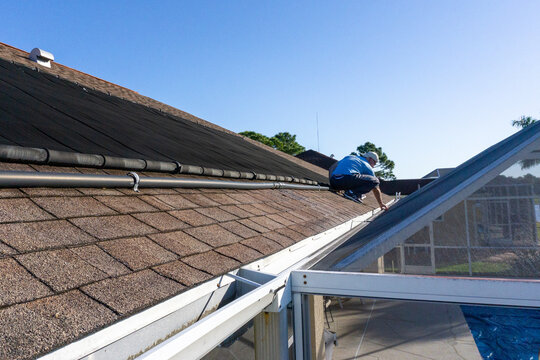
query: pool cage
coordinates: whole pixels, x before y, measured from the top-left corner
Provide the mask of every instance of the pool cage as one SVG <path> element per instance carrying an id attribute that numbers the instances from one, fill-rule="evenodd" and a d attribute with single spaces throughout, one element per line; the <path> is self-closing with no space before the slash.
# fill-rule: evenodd
<path id="1" fill-rule="evenodd" d="M 177 358 L 181 359 L 200 358 L 255 317 L 256 335 L 261 344 L 257 359 L 290 359 L 289 347 L 294 346 L 292 357 L 296 359 L 314 359 L 310 323 L 310 295 L 324 295 L 438 302 L 462 304 L 540 308 L 540 124 L 534 124 L 487 149 L 447 174 L 392 205 L 389 211 L 360 220 L 351 230 L 326 242 L 315 250 L 306 248 L 301 261 L 291 261 L 283 270 L 274 273 L 247 268 L 231 275 L 248 290 L 245 295 L 147 352 L 140 358 L 151 359 Z M 288 329 L 287 308 L 293 311 L 294 337 Z M 263 313 L 265 320 L 257 325 Z"/>

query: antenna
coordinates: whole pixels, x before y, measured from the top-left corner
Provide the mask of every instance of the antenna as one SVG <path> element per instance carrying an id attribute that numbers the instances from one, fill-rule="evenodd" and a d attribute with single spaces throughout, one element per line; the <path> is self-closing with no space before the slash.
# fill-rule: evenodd
<path id="1" fill-rule="evenodd" d="M 319 125 L 318 116 L 318 112 L 316 112 L 316 118 L 317 134 L 317 151 L 320 152 L 319 135 Z"/>

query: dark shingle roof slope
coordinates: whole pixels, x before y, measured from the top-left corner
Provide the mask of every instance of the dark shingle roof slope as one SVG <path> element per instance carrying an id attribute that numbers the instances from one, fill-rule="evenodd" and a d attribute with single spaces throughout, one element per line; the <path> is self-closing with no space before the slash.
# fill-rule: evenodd
<path id="1" fill-rule="evenodd" d="M 325 155 L 321 153 L 310 149 L 299 154 L 295 156 L 312 164 L 327 170 L 329 170 L 331 166 L 335 164 L 338 160 L 331 157 Z"/>
<path id="2" fill-rule="evenodd" d="M 64 71 L 62 75 L 71 75 L 69 79 L 52 74 L 20 55 L 16 59 L 27 62 L 24 66 L 11 61 L 4 56 L 6 52 L 13 57 L 15 51 L 0 44 L 0 120 L 1 127 L 0 144 L 15 145 L 85 153 L 164 161 L 177 161 L 181 163 L 228 170 L 244 171 L 311 179 L 324 183 L 328 182 L 326 174 L 315 167 L 308 169 L 309 165 L 286 154 L 281 154 L 245 139 L 238 135 L 190 118 L 161 107 L 152 107 L 145 103 L 136 103 L 105 92 L 101 89 L 73 82 L 81 73 Z M 136 99 L 142 98 L 139 94 L 127 92 Z"/>

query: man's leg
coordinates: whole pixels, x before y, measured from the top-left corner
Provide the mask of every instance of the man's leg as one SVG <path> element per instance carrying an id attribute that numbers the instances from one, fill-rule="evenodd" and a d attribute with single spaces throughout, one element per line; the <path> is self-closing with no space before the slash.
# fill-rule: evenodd
<path id="1" fill-rule="evenodd" d="M 379 185 L 380 181 L 377 177 L 368 175 L 354 175 L 355 179 L 354 180 L 354 186 L 349 189 L 359 198 L 364 194 L 369 192 Z"/>
<path id="2" fill-rule="evenodd" d="M 356 186 L 355 183 L 355 179 L 353 175 L 339 175 L 335 176 L 330 177 L 330 184 L 333 189 L 338 190 L 347 190 L 352 188 Z"/>

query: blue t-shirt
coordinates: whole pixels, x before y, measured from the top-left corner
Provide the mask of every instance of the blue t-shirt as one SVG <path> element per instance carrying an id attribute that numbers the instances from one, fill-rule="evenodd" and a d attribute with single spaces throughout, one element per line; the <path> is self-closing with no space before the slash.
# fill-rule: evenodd
<path id="1" fill-rule="evenodd" d="M 332 173 L 332 176 L 341 175 L 347 175 L 356 174 L 376 176 L 373 169 L 368 162 L 368 160 L 363 157 L 353 155 L 349 155 L 339 161 L 337 166 Z"/>

